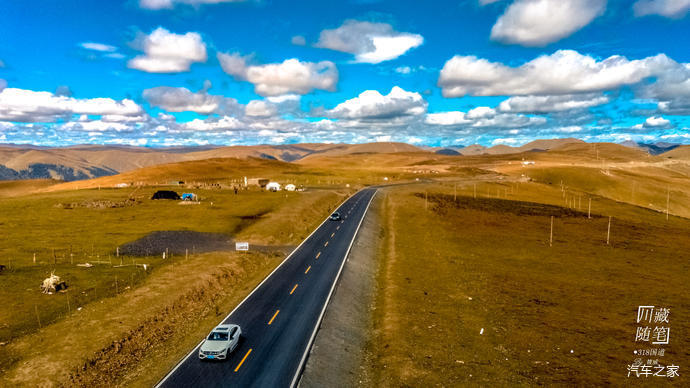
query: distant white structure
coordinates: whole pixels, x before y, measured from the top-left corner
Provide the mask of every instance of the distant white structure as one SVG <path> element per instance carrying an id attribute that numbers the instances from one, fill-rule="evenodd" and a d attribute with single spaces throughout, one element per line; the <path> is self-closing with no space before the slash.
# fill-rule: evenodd
<path id="1" fill-rule="evenodd" d="M 114 187 L 121 188 L 128 187 L 128 184 L 126 183 L 120 183 L 118 184 Z"/>
<path id="2" fill-rule="evenodd" d="M 289 184 L 285 185 L 284 189 L 287 191 L 294 191 L 296 190 L 296 186 L 293 184 Z"/>
<path id="3" fill-rule="evenodd" d="M 388 177 L 384 177 L 383 179 L 384 181 L 388 181 L 390 179 Z"/>
<path id="4" fill-rule="evenodd" d="M 533 165 L 536 163 L 533 161 L 522 161 L 522 165 L 525 166 L 529 165 Z"/>
<path id="5" fill-rule="evenodd" d="M 275 192 L 277 191 L 281 191 L 281 185 L 277 182 L 270 182 L 265 186 L 266 190 Z"/>

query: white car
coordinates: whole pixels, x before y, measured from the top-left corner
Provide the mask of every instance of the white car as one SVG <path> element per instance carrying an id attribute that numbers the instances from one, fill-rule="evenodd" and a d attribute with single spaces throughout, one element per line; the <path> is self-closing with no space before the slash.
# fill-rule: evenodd
<path id="1" fill-rule="evenodd" d="M 240 326 L 232 324 L 221 324 L 212 330 L 209 335 L 200 346 L 198 355 L 200 360 L 225 360 L 236 347 L 239 341 L 241 334 Z"/>

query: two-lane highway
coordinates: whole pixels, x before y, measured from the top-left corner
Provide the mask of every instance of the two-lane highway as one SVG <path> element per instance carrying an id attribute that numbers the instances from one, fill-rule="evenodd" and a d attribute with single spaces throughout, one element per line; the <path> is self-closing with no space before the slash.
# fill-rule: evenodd
<path id="1" fill-rule="evenodd" d="M 205 362 L 198 359 L 198 345 L 159 383 L 160 387 L 216 386 L 231 387 L 290 387 L 296 384 L 317 330 L 350 248 L 371 201 L 376 192 L 375 187 L 358 191 L 336 210 L 343 216 L 341 221 L 326 220 L 306 239 L 243 301 L 224 319 L 222 323 L 232 323 L 241 325 L 243 335 L 239 344 L 228 360 L 221 362 Z"/>

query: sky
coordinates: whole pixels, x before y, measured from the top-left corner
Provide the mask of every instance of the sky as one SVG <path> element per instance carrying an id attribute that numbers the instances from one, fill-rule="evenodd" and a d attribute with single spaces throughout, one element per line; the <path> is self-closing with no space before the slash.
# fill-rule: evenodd
<path id="1" fill-rule="evenodd" d="M 397 141 L 426 146 L 520 145 L 535 139 L 574 137 L 589 141 L 690 143 L 690 0 L 514 0 L 396 1 L 145 0 L 69 1 L 3 1 L 0 17 L 0 143 L 62 146 L 80 144 L 120 144 L 152 147 L 206 145 L 286 144 L 311 142 L 350 143 Z"/>

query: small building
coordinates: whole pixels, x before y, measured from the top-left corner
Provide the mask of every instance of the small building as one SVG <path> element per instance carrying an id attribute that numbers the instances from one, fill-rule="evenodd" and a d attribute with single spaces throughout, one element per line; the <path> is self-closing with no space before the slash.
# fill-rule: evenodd
<path id="1" fill-rule="evenodd" d="M 183 193 L 181 199 L 184 201 L 198 201 L 198 197 L 196 194 L 192 193 Z"/>
<path id="2" fill-rule="evenodd" d="M 296 186 L 293 184 L 288 184 L 286 185 L 285 186 L 285 190 L 288 191 L 296 191 Z"/>
<path id="3" fill-rule="evenodd" d="M 277 182 L 270 182 L 265 185 L 266 190 L 276 192 L 281 190 L 281 185 Z"/>
<path id="4" fill-rule="evenodd" d="M 151 199 L 154 200 L 162 199 L 175 200 L 180 200 L 180 198 L 179 194 L 174 191 L 166 190 L 160 190 L 153 194 L 153 195 Z"/>
<path id="5" fill-rule="evenodd" d="M 119 188 L 123 188 L 128 187 L 128 184 L 126 183 L 119 183 L 114 187 Z"/>

